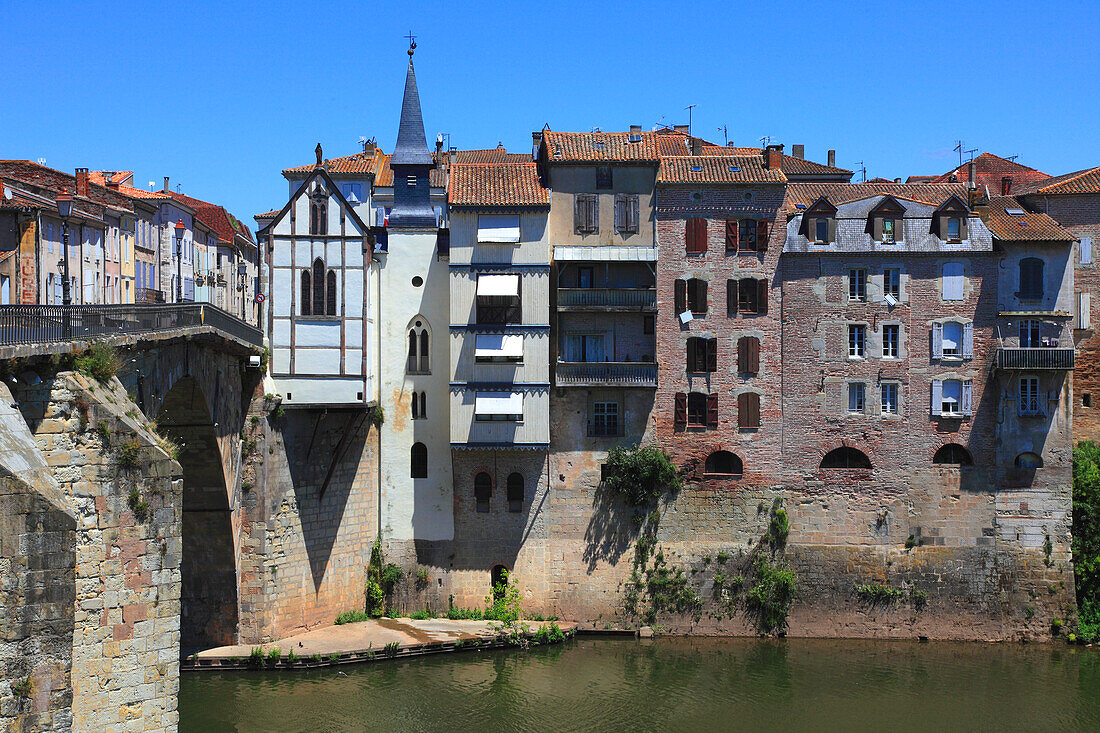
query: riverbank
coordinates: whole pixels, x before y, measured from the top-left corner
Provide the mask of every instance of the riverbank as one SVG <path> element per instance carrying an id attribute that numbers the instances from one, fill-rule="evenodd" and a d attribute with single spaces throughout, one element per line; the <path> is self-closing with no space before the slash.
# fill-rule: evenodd
<path id="1" fill-rule="evenodd" d="M 436 619 L 380 618 L 317 629 L 261 645 L 231 645 L 204 650 L 188 656 L 181 663 L 182 670 L 263 669 L 312 668 L 421 655 L 512 646 L 516 643 L 501 633 L 501 623 L 492 621 Z M 571 623 L 521 621 L 528 629 L 520 636 L 524 644 L 561 641 L 575 634 L 576 625 Z M 561 634 L 550 633 L 555 627 Z"/>

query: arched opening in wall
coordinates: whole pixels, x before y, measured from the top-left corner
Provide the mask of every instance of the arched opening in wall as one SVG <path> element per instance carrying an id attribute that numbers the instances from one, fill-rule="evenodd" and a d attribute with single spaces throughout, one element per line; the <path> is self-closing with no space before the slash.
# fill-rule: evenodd
<path id="1" fill-rule="evenodd" d="M 180 618 L 180 646 L 184 655 L 200 649 L 237 643 L 239 617 L 236 559 L 231 511 L 221 454 L 207 396 L 193 378 L 185 376 L 178 379 L 164 399 L 157 417 L 158 429 L 179 447 L 178 458 L 183 473 L 183 502 Z"/>
<path id="2" fill-rule="evenodd" d="M 513 472 L 508 476 L 507 483 L 507 493 L 508 511 L 514 513 L 518 513 L 522 511 L 524 496 L 524 483 L 523 476 L 517 472 Z"/>
<path id="3" fill-rule="evenodd" d="M 497 564 L 493 567 L 491 573 L 492 594 L 495 599 L 503 598 L 507 588 L 509 572 L 505 566 Z"/>
<path id="4" fill-rule="evenodd" d="M 490 501 L 492 490 L 492 480 L 489 474 L 485 472 L 479 472 L 474 479 L 474 491 L 476 506 L 476 511 L 480 513 L 488 513 L 490 510 Z"/>
<path id="5" fill-rule="evenodd" d="M 967 466 L 973 465 L 973 460 L 971 454 L 964 446 L 954 443 L 948 443 L 939 448 L 933 458 L 933 463 L 935 464 Z"/>
<path id="6" fill-rule="evenodd" d="M 721 450 L 711 453 L 705 460 L 704 473 L 708 476 L 740 478 L 743 474 L 743 462 L 739 457 L 728 451 Z"/>
<path id="7" fill-rule="evenodd" d="M 872 465 L 867 455 L 857 449 L 847 446 L 842 446 L 827 453 L 823 458 L 820 464 L 820 469 L 871 469 Z"/>
<path id="8" fill-rule="evenodd" d="M 1032 452 L 1023 452 L 1018 455 L 1015 460 L 1015 467 L 1023 469 L 1036 469 L 1043 467 L 1043 460 L 1039 454 Z"/>
<path id="9" fill-rule="evenodd" d="M 410 478 L 427 478 L 428 472 L 428 467 L 427 449 L 425 444 L 418 442 L 411 447 L 410 462 Z"/>

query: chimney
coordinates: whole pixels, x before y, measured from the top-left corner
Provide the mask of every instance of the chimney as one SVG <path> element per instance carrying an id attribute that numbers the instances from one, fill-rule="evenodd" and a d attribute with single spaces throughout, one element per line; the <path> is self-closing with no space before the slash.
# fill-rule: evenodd
<path id="1" fill-rule="evenodd" d="M 76 195 L 82 197 L 87 198 L 89 195 L 89 173 L 87 168 L 75 168 L 76 190 Z"/>
<path id="2" fill-rule="evenodd" d="M 768 145 L 765 151 L 765 167 L 769 169 L 779 169 L 781 166 L 783 145 L 780 144 L 776 145 Z"/>
<path id="3" fill-rule="evenodd" d="M 835 167 L 835 150 L 830 149 L 832 150 L 828 150 L 827 157 L 827 165 L 830 167 Z"/>
<path id="4" fill-rule="evenodd" d="M 168 176 L 164 176 L 164 191 L 169 191 L 169 178 Z"/>
<path id="5" fill-rule="evenodd" d="M 119 191 L 120 183 L 112 178 L 105 183 L 107 183 L 107 187 L 113 190 Z"/>
<path id="6" fill-rule="evenodd" d="M 792 157 L 799 159 L 804 159 L 804 144 L 793 144 L 792 147 Z"/>
<path id="7" fill-rule="evenodd" d="M 629 130 L 630 134 L 641 134 L 641 125 L 630 125 Z"/>
<path id="8" fill-rule="evenodd" d="M 692 137 L 688 139 L 689 145 L 689 151 L 692 156 L 697 156 L 702 154 L 702 144 L 703 142 L 700 138 Z"/>
<path id="9" fill-rule="evenodd" d="M 674 125 L 673 128 L 675 132 L 680 133 L 685 135 L 689 134 L 690 129 L 689 125 Z"/>
<path id="10" fill-rule="evenodd" d="M 896 177 L 894 180 L 894 183 L 900 183 L 902 182 L 900 177 Z"/>
<path id="11" fill-rule="evenodd" d="M 441 159 L 441 155 L 443 148 L 444 141 L 443 134 L 439 133 L 437 136 L 435 144 L 435 149 L 437 161 Z"/>
<path id="12" fill-rule="evenodd" d="M 1012 176 L 1003 176 L 1001 180 L 1001 195 L 1006 196 L 1010 195 L 1011 190 L 1012 186 Z"/>
<path id="13" fill-rule="evenodd" d="M 968 188 L 973 190 L 976 186 L 975 179 L 975 169 L 974 162 L 971 160 L 968 164 L 967 168 L 968 178 Z"/>
<path id="14" fill-rule="evenodd" d="M 955 173 L 951 173 L 949 177 L 949 182 L 952 183 L 956 183 L 958 182 L 958 178 L 956 174 Z"/>
<path id="15" fill-rule="evenodd" d="M 542 131 L 534 131 L 532 134 L 532 159 L 538 161 L 539 149 L 543 139 L 543 135 Z"/>

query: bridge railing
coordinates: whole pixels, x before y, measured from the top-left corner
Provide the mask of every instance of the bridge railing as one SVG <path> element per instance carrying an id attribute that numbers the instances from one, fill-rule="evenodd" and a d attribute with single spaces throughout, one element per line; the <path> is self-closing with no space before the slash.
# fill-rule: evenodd
<path id="1" fill-rule="evenodd" d="M 38 344 L 102 338 L 206 326 L 215 328 L 255 346 L 261 346 L 263 342 L 261 331 L 221 309 L 206 303 L 181 303 L 177 304 L 77 305 L 0 305 L 0 345 Z"/>

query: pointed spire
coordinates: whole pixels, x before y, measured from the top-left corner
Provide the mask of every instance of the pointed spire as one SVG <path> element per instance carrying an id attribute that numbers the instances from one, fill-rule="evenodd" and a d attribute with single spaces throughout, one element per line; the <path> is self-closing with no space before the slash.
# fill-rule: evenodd
<path id="1" fill-rule="evenodd" d="M 409 51 L 409 61 L 403 99 L 398 137 L 390 165 L 433 165 L 427 146 L 412 57 L 416 42 L 412 42 Z"/>

